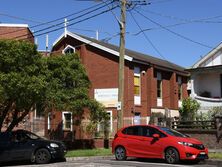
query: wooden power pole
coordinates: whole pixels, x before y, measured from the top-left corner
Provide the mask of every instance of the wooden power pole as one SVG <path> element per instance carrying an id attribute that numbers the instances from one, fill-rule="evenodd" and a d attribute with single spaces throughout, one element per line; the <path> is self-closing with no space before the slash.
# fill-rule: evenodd
<path id="1" fill-rule="evenodd" d="M 125 32 L 126 14 L 126 6 L 127 0 L 121 0 L 121 21 L 119 22 L 120 28 L 120 40 L 119 57 L 119 69 L 118 88 L 118 98 L 119 106 L 117 116 L 117 128 L 119 129 L 123 127 L 123 122 L 124 104 L 124 70 L 125 62 L 124 64 L 125 48 Z"/>

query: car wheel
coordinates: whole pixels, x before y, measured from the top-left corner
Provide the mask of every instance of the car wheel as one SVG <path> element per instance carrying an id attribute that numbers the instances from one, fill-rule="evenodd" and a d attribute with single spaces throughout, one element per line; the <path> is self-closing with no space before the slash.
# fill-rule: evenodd
<path id="1" fill-rule="evenodd" d="M 123 160 L 126 160 L 127 156 L 126 157 L 126 152 L 125 148 L 121 147 L 117 147 L 115 150 L 115 156 L 116 160 L 121 160 L 119 161 Z"/>
<path id="2" fill-rule="evenodd" d="M 51 156 L 48 150 L 44 148 L 40 149 L 38 149 L 35 154 L 35 162 L 38 164 L 45 164 L 50 162 L 51 158 Z"/>
<path id="3" fill-rule="evenodd" d="M 179 161 L 180 160 L 178 151 L 174 148 L 168 148 L 165 152 L 165 161 L 166 159 L 167 163 L 172 164 L 178 163 Z"/>

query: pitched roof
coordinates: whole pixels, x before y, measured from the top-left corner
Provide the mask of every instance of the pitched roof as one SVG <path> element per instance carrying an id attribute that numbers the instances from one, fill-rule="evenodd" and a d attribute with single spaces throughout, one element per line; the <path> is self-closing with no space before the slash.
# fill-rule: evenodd
<path id="1" fill-rule="evenodd" d="M 125 52 L 125 59 L 131 61 L 133 61 L 141 63 L 148 64 L 164 68 L 165 69 L 167 68 L 168 70 L 173 71 L 177 71 L 186 75 L 188 74 L 183 67 L 177 65 L 166 60 L 164 60 L 145 54 L 141 53 L 128 49 L 126 49 Z M 119 46 L 114 45 L 109 43 L 91 38 L 82 35 L 74 34 L 76 33 L 67 32 L 67 36 L 68 35 L 87 44 L 98 48 L 109 52 L 117 56 L 119 56 Z M 65 35 L 64 33 L 54 42 L 53 47 L 59 43 L 59 41 L 63 39 Z"/>
<path id="2" fill-rule="evenodd" d="M 213 49 L 207 54 L 202 58 L 195 63 L 192 67 L 193 68 L 197 68 L 204 62 L 214 55 L 219 51 L 222 50 L 222 44 L 221 42 L 218 46 Z"/>

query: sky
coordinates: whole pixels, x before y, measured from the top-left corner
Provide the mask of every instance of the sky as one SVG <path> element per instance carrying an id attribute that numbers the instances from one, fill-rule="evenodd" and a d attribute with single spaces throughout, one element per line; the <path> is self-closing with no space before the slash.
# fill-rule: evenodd
<path id="1" fill-rule="evenodd" d="M 146 0 L 150 3 L 145 5 L 133 3 L 127 11 L 126 22 L 126 48 L 169 61 L 184 67 L 188 68 L 197 62 L 200 58 L 204 56 L 221 43 L 222 39 L 222 0 Z M 111 0 L 102 0 L 107 2 L 106 3 L 96 0 L 7 0 L 0 0 L 0 23 L 24 24 L 28 24 L 30 28 L 36 36 L 39 50 L 45 50 L 46 38 L 46 32 L 49 37 L 49 49 L 56 40 L 64 31 L 63 24 L 65 16 L 68 20 L 68 31 L 84 35 L 89 37 L 96 38 L 96 31 L 99 31 L 99 40 L 105 40 L 112 44 L 119 45 L 119 26 L 118 21 L 120 18 L 120 8 L 117 7 L 111 11 L 107 11 L 119 4 L 118 2 L 108 5 Z M 56 20 L 57 21 L 41 25 L 43 23 L 49 22 Z M 100 13 L 101 15 L 95 16 Z"/>

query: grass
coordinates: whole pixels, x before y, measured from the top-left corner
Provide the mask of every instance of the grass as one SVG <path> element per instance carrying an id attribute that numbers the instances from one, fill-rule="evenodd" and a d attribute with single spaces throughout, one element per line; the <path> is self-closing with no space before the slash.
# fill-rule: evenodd
<path id="1" fill-rule="evenodd" d="M 209 153 L 209 159 L 222 159 L 222 153 Z"/>
<path id="2" fill-rule="evenodd" d="M 68 151 L 66 155 L 66 157 L 81 157 L 96 156 L 108 156 L 112 155 L 112 153 L 111 149 L 84 149 L 82 150 L 76 150 Z"/>

